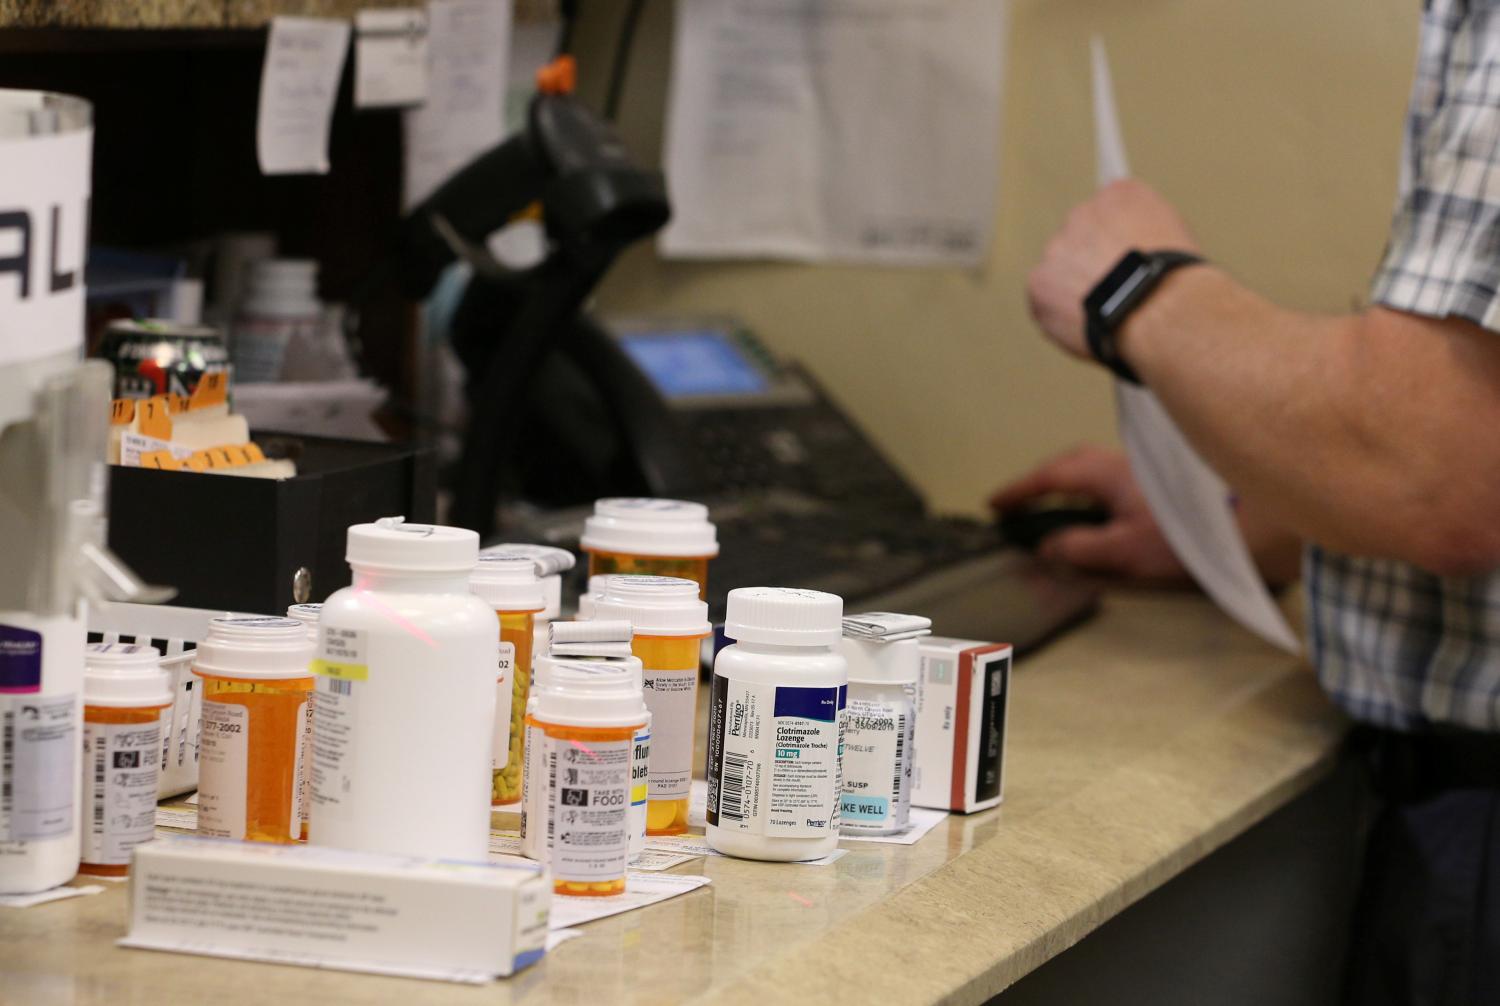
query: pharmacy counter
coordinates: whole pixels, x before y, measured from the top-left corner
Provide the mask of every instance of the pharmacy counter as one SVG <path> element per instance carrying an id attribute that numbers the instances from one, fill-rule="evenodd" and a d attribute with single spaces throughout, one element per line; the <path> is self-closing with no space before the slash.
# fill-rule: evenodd
<path id="1" fill-rule="evenodd" d="M 991 812 L 947 819 L 913 847 L 847 842 L 848 853 L 830 866 L 772 865 L 713 858 L 680 865 L 675 872 L 705 874 L 712 885 L 655 906 L 589 924 L 541 964 L 505 982 L 469 987 L 120 949 L 127 905 L 123 884 L 97 895 L 23 909 L 0 908 L 0 1002 L 83 1006 L 170 1002 L 263 1003 L 484 1003 L 721 1001 L 759 1004 L 796 1001 L 982 1002 L 1081 940 L 1096 928 L 1319 782 L 1331 772 L 1344 728 L 1303 664 L 1262 645 L 1194 596 L 1130 592 L 1110 595 L 1100 616 L 1017 667 L 1012 697 L 1004 805 Z"/>

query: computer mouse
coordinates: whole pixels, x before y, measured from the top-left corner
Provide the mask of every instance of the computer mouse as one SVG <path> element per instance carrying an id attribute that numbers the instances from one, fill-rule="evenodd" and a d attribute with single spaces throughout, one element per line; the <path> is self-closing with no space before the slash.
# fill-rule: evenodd
<path id="1" fill-rule="evenodd" d="M 1110 519 L 1111 511 L 1104 505 L 1073 499 L 1064 501 L 1046 497 L 1008 510 L 998 515 L 996 522 L 998 531 L 1006 543 L 1028 551 L 1035 551 L 1042 539 L 1055 532 L 1071 526 L 1086 525 L 1102 525 Z"/>

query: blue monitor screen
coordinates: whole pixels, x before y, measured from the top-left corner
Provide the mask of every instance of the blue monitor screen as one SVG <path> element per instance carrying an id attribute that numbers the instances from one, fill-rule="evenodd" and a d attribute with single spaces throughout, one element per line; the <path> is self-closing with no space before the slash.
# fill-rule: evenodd
<path id="1" fill-rule="evenodd" d="M 646 334 L 629 333 L 621 336 L 620 343 L 629 357 L 667 398 L 762 393 L 769 387 L 765 375 L 743 355 L 740 349 L 724 332 L 713 330 L 686 330 Z"/>

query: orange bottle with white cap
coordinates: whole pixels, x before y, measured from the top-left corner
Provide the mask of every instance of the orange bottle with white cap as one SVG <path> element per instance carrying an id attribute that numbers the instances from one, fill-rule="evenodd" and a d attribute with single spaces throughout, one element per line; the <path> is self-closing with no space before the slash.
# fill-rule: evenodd
<path id="1" fill-rule="evenodd" d="M 679 577 L 698 582 L 700 596 L 705 598 L 709 562 L 719 551 L 715 526 L 710 522 L 707 507 L 697 502 L 648 498 L 609 498 L 596 501 L 593 515 L 586 519 L 579 546 L 589 554 L 589 576 L 605 574 L 640 574 Z"/>
<path id="2" fill-rule="evenodd" d="M 131 850 L 154 838 L 156 799 L 161 762 L 160 713 L 173 703 L 170 676 L 160 668 L 160 652 L 145 644 L 101 643 L 89 645 L 85 655 L 81 873 L 122 877 L 128 872 Z"/>
<path id="3" fill-rule="evenodd" d="M 301 761 L 306 755 L 306 704 L 313 687 L 313 675 L 309 667 L 314 651 L 303 624 L 295 619 L 272 617 L 221 617 L 211 621 L 209 633 L 197 648 L 192 669 L 203 681 L 200 739 L 199 833 L 203 835 L 288 844 L 302 838 Z"/>
<path id="4" fill-rule="evenodd" d="M 523 718 L 530 687 L 534 638 L 534 618 L 546 608 L 544 592 L 533 557 L 519 553 L 488 552 L 480 554 L 470 580 L 470 589 L 495 611 L 498 623 L 499 649 L 496 710 L 491 767 L 491 805 L 496 806 L 515 804 L 521 799 L 524 746 Z"/>
<path id="5" fill-rule="evenodd" d="M 660 576 L 626 575 L 608 577 L 593 604 L 594 617 L 601 620 L 624 620 L 632 623 L 632 651 L 644 667 L 644 698 L 652 716 L 652 728 L 646 834 L 667 835 L 687 832 L 701 644 L 711 631 L 707 605 L 698 596 L 698 585 L 687 579 Z"/>

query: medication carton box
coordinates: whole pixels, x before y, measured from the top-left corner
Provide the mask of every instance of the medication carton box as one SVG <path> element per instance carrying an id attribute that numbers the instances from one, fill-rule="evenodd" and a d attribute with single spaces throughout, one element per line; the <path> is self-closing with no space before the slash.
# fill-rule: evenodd
<path id="1" fill-rule="evenodd" d="M 993 807 L 1002 801 L 1004 748 L 1012 656 L 1011 645 L 931 636 L 919 639 L 921 658 L 915 701 L 916 711 L 912 803 L 923 807 L 968 813 Z"/>
<path id="2" fill-rule="evenodd" d="M 209 838 L 164 837 L 135 849 L 130 879 L 130 927 L 123 946 L 404 976 L 479 983 L 519 971 L 543 957 L 552 887 L 549 875 L 536 864 L 463 863 L 361 853 L 298 845 L 273 845 Z"/>

